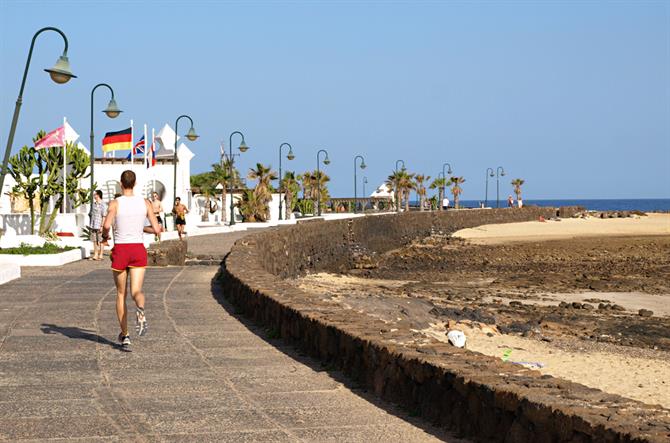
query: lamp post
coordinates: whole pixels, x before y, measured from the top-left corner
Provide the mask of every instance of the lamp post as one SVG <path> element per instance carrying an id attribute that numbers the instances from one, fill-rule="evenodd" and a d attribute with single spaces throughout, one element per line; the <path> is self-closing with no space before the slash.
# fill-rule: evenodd
<path id="1" fill-rule="evenodd" d="M 446 194 L 446 187 L 447 185 L 446 174 L 452 175 L 452 169 L 451 165 L 447 162 L 444 162 L 442 168 L 442 177 L 445 181 L 445 185 L 444 185 L 442 190 L 443 198 Z M 445 166 L 448 166 L 448 169 L 445 174 Z M 440 209 L 442 206 L 442 202 L 440 202 L 439 205 Z"/>
<path id="2" fill-rule="evenodd" d="M 68 42 L 67 38 L 63 32 L 57 28 L 53 27 L 46 27 L 37 31 L 33 36 L 25 67 L 18 97 L 16 103 L 2 165 L 0 169 L 0 194 L 4 185 L 4 179 L 7 172 L 7 168 L 20 111 L 24 89 L 36 39 L 42 32 L 49 31 L 54 31 L 61 35 L 64 41 L 64 49 L 55 66 L 50 69 L 46 69 L 54 83 L 63 84 L 76 77 L 71 71 L 67 55 L 68 47 Z"/>
<path id="3" fill-rule="evenodd" d="M 289 152 L 287 154 L 287 158 L 289 161 L 294 159 L 295 157 L 292 150 L 292 146 L 288 143 L 284 142 L 279 147 L 279 205 L 279 215 L 278 219 L 281 220 L 283 219 L 282 210 L 282 179 L 283 181 L 282 172 L 282 147 L 286 146 L 289 148 Z"/>
<path id="4" fill-rule="evenodd" d="M 323 161 L 324 165 L 328 165 L 330 162 L 329 158 L 328 153 L 325 149 L 320 149 L 317 153 L 317 175 L 316 179 L 317 183 L 317 215 L 321 217 L 321 207 L 320 203 L 321 193 L 321 184 L 320 163 L 320 154 L 323 153 L 326 155 Z"/>
<path id="5" fill-rule="evenodd" d="M 353 213 L 357 213 L 357 172 L 356 163 L 357 159 L 358 159 L 362 160 L 359 166 L 361 169 L 365 169 L 366 165 L 363 156 L 357 154 L 354 158 L 354 209 Z"/>
<path id="6" fill-rule="evenodd" d="M 397 200 L 399 199 L 399 193 L 398 184 L 396 184 L 395 196 L 396 202 L 396 212 L 400 212 L 400 210 L 401 202 Z M 397 174 L 398 170 L 398 166 L 401 162 L 403 170 L 405 168 L 405 164 L 403 160 L 399 159 L 400 160 L 396 160 L 395 167 L 395 173 Z"/>
<path id="7" fill-rule="evenodd" d="M 181 115 L 176 119 L 175 126 L 175 139 L 174 143 L 173 166 L 173 203 L 177 196 L 176 193 L 177 185 L 176 187 L 177 175 L 177 163 L 178 159 L 177 154 L 177 142 L 178 126 L 179 120 L 183 118 L 187 118 L 190 122 L 191 126 L 186 135 L 186 138 L 191 141 L 195 141 L 199 137 L 196 133 L 193 125 L 193 121 L 191 117 L 187 115 Z"/>
<path id="8" fill-rule="evenodd" d="M 364 198 L 368 198 L 366 196 L 366 185 L 368 182 L 367 176 L 366 178 L 364 175 L 362 182 L 363 186 L 363 190 Z M 363 206 L 363 212 L 365 212 L 366 207 L 366 203 L 364 203 Z"/>
<path id="9" fill-rule="evenodd" d="M 505 172 L 502 166 L 498 166 L 496 170 L 496 207 L 499 208 L 499 177 L 505 175 Z"/>
<path id="10" fill-rule="evenodd" d="M 229 140 L 230 162 L 230 175 L 231 179 L 230 184 L 230 217 L 229 226 L 235 225 L 234 212 L 233 189 L 233 169 L 234 159 L 232 149 L 232 139 L 233 135 L 240 135 L 241 139 L 240 144 L 238 148 L 241 153 L 245 152 L 250 148 L 246 145 L 243 133 L 239 131 L 235 131 L 230 134 Z"/>
<path id="11" fill-rule="evenodd" d="M 106 109 L 102 111 L 110 118 L 115 118 L 119 116 L 122 111 L 118 107 L 115 100 L 113 88 L 105 83 L 99 83 L 92 88 L 90 102 L 90 180 L 90 209 L 89 216 L 92 216 L 95 186 L 94 177 L 94 155 L 95 150 L 94 135 L 94 92 L 100 87 L 105 87 L 111 92 L 111 98 Z"/>
<path id="12" fill-rule="evenodd" d="M 486 179 L 485 194 L 485 198 L 484 207 L 487 207 L 488 191 L 488 182 L 489 176 L 492 177 L 494 176 L 494 172 L 492 168 L 488 167 L 486 171 Z"/>

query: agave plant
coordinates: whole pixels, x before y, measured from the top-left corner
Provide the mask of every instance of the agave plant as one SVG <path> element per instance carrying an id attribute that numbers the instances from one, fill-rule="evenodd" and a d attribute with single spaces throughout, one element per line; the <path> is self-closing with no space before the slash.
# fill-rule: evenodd
<path id="1" fill-rule="evenodd" d="M 9 172 L 17 184 L 12 188 L 12 192 L 22 196 L 28 201 L 30 214 L 31 226 L 31 234 L 34 234 L 35 222 L 35 210 L 34 199 L 38 192 L 39 186 L 39 177 L 32 177 L 37 161 L 37 155 L 34 147 L 23 146 L 20 151 L 9 159 Z"/>

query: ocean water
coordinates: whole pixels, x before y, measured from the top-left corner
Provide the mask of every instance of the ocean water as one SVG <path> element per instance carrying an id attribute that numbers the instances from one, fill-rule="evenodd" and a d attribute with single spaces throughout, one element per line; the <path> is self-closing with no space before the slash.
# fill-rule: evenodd
<path id="1" fill-rule="evenodd" d="M 637 210 L 646 212 L 659 211 L 670 211 L 670 199 L 576 199 L 572 200 L 568 199 L 542 200 L 524 200 L 524 205 L 550 206 L 554 207 L 567 206 L 582 206 L 590 210 Z M 479 207 L 480 201 L 465 200 L 460 203 L 465 207 Z M 495 199 L 488 201 L 488 205 L 492 207 L 496 207 Z M 506 199 L 500 201 L 500 207 L 506 207 L 507 203 Z"/>

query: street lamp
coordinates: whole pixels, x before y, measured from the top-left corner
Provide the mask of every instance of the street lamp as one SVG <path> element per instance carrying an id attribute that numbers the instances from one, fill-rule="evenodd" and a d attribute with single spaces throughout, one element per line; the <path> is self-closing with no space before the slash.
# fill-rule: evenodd
<path id="1" fill-rule="evenodd" d="M 199 137 L 196 133 L 193 126 L 193 121 L 191 117 L 187 115 L 181 115 L 176 119 L 175 126 L 175 139 L 174 143 L 173 166 L 173 203 L 177 196 L 176 194 L 177 170 L 177 163 L 178 159 L 177 154 L 177 142 L 178 126 L 179 120 L 183 118 L 187 118 L 190 122 L 191 126 L 186 135 L 186 138 L 191 141 L 195 141 Z"/>
<path id="2" fill-rule="evenodd" d="M 357 172 L 356 163 L 357 159 L 358 159 L 362 160 L 359 166 L 361 169 L 365 169 L 367 165 L 365 163 L 364 157 L 360 155 L 356 155 L 354 158 L 354 211 L 352 212 L 357 213 Z"/>
<path id="3" fill-rule="evenodd" d="M 7 172 L 7 168 L 19 115 L 22 102 L 22 98 L 26 82 L 35 42 L 39 34 L 46 31 L 54 31 L 60 34 L 64 41 L 64 50 L 53 68 L 49 69 L 45 69 L 55 83 L 62 84 L 67 82 L 72 78 L 77 78 L 71 71 L 67 55 L 68 47 L 68 42 L 67 38 L 63 32 L 57 28 L 53 27 L 46 27 L 37 31 L 33 36 L 28 56 L 26 63 L 19 93 L 16 103 L 5 152 L 2 165 L 0 169 L 0 194 L 4 185 L 4 179 Z"/>
<path id="4" fill-rule="evenodd" d="M 111 86 L 105 83 L 99 83 L 92 88 L 90 102 L 90 180 L 90 209 L 89 216 L 92 216 L 95 186 L 94 177 L 94 155 L 95 150 L 94 135 L 94 94 L 98 87 L 105 87 L 111 92 L 111 98 L 106 109 L 102 111 L 110 118 L 115 118 L 119 116 L 122 111 L 118 107 L 114 97 L 114 92 Z"/>
<path id="5" fill-rule="evenodd" d="M 325 149 L 320 149 L 317 153 L 317 175 L 316 179 L 317 185 L 317 215 L 321 217 L 321 207 L 320 203 L 321 197 L 321 184 L 320 163 L 320 154 L 322 153 L 326 154 L 322 164 L 326 165 L 330 164 L 328 153 Z"/>
<path id="6" fill-rule="evenodd" d="M 484 205 L 485 209 L 487 207 L 488 191 L 488 182 L 489 176 L 492 177 L 494 177 L 494 173 L 493 169 L 489 167 L 486 171 L 486 179 L 485 196 L 485 200 Z"/>
<path id="7" fill-rule="evenodd" d="M 446 185 L 447 181 L 446 178 L 446 174 L 452 175 L 452 169 L 451 165 L 447 162 L 444 162 L 442 168 L 442 177 L 445 181 L 445 184 L 442 188 L 442 190 L 443 198 L 446 194 Z M 442 202 L 440 202 L 438 207 L 442 208 Z M 448 166 L 448 169 L 445 174 L 445 166 Z"/>
<path id="8" fill-rule="evenodd" d="M 400 210 L 401 202 L 397 200 L 399 199 L 398 184 L 396 184 L 395 194 L 396 204 L 396 212 L 400 212 Z M 395 167 L 395 173 L 397 174 L 398 170 L 398 166 L 401 162 L 403 170 L 405 168 L 405 164 L 403 160 L 396 160 Z"/>
<path id="9" fill-rule="evenodd" d="M 282 147 L 286 146 L 289 148 L 289 152 L 287 154 L 287 158 L 289 161 L 294 159 L 295 157 L 292 150 L 292 146 L 288 143 L 282 143 L 279 147 L 279 215 L 278 219 L 281 220 L 283 219 L 282 210 L 282 179 Z"/>
<path id="10" fill-rule="evenodd" d="M 366 198 L 366 185 L 368 182 L 367 176 L 366 178 L 364 175 L 362 182 L 363 186 L 363 190 L 364 198 Z M 364 202 L 363 208 L 363 212 L 365 212 L 366 205 Z"/>
<path id="11" fill-rule="evenodd" d="M 496 194 L 497 198 L 496 201 L 496 207 L 499 208 L 499 177 L 501 176 L 505 176 L 505 172 L 502 166 L 498 166 L 496 170 Z"/>
<path id="12" fill-rule="evenodd" d="M 240 135 L 241 139 L 240 144 L 238 148 L 241 153 L 245 152 L 250 148 L 246 145 L 243 133 L 239 131 L 235 131 L 230 134 L 229 140 L 230 160 L 230 174 L 229 174 L 231 178 L 230 183 L 230 217 L 229 226 L 235 225 L 234 213 L 233 190 L 233 167 L 234 159 L 232 149 L 232 139 L 233 135 Z"/>

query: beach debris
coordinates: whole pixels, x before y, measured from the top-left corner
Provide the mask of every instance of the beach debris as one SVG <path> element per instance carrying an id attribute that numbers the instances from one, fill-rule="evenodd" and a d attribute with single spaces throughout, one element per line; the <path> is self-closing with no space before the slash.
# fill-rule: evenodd
<path id="1" fill-rule="evenodd" d="M 650 317 L 654 315 L 653 311 L 645 309 L 640 309 L 638 312 L 639 315 L 643 317 Z"/>
<path id="2" fill-rule="evenodd" d="M 543 216 L 539 216 L 538 221 L 541 222 L 546 222 L 545 218 Z"/>
<path id="3" fill-rule="evenodd" d="M 504 349 L 502 359 L 504 362 L 508 361 L 513 351 L 512 349 L 508 348 L 506 349 Z"/>
<path id="4" fill-rule="evenodd" d="M 522 365 L 529 368 L 530 369 L 540 369 L 545 367 L 546 366 L 544 363 L 538 362 L 515 361 L 514 361 L 509 361 L 509 363 L 518 364 L 518 365 Z"/>
<path id="5" fill-rule="evenodd" d="M 462 331 L 458 330 L 452 330 L 447 333 L 447 336 L 449 343 L 456 347 L 461 348 L 465 347 L 466 343 L 466 336 Z"/>

